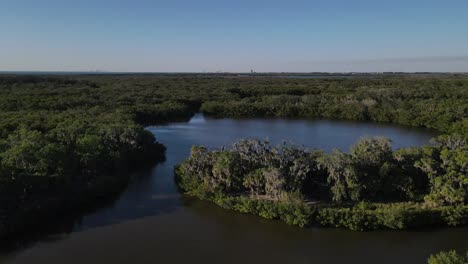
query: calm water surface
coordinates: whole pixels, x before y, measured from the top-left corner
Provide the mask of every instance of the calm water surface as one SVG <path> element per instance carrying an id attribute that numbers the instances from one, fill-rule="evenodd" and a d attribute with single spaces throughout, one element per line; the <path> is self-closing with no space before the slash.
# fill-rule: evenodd
<path id="1" fill-rule="evenodd" d="M 187 157 L 191 146 L 195 144 L 202 144 L 214 148 L 229 146 L 238 139 L 248 137 L 268 139 L 274 144 L 287 140 L 313 148 L 321 148 L 329 151 L 335 147 L 346 151 L 351 144 L 364 135 L 377 135 L 392 138 L 394 148 L 426 144 L 435 134 L 429 130 L 399 127 L 377 124 L 335 121 L 259 120 L 206 119 L 201 115 L 197 115 L 189 122 L 147 128 L 155 134 L 158 140 L 167 146 L 166 161 L 149 170 L 137 173 L 125 192 L 110 205 L 71 222 L 66 232 L 47 236 L 12 253 L 0 255 L 0 261 L 8 263 L 209 263 L 409 263 L 424 263 L 429 254 L 441 250 L 452 249 L 467 250 L 468 227 L 427 231 L 395 232 L 372 232 L 364 233 L 334 229 L 302 229 L 288 226 L 280 222 L 267 220 L 254 216 L 224 210 L 208 203 L 183 197 L 177 191 L 173 177 L 173 166 Z"/>

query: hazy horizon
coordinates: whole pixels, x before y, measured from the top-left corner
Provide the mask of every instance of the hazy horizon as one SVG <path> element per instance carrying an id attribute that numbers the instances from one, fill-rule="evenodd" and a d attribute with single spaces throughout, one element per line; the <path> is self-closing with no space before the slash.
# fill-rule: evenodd
<path id="1" fill-rule="evenodd" d="M 465 28 L 468 23 L 468 2 L 455 0 L 449 1 L 407 1 L 399 0 L 382 2 L 367 0 L 347 1 L 290 1 L 287 5 L 282 1 L 240 1 L 232 2 L 208 0 L 193 2 L 178 0 L 169 1 L 125 0 L 80 1 L 54 0 L 43 1 L 21 0 L 3 0 L 0 9 L 0 28 L 2 35 L 0 46 L 0 71 L 90 72 L 94 71 L 113 72 L 191 72 L 195 73 L 216 72 L 275 72 L 468 72 L 468 35 Z"/>

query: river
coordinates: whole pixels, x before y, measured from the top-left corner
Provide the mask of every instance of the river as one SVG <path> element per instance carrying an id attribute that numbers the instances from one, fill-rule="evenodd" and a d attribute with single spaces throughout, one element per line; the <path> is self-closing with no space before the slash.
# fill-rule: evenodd
<path id="1" fill-rule="evenodd" d="M 394 148 L 427 144 L 436 133 L 431 130 L 370 123 L 321 120 L 248 119 L 244 120 L 224 119 L 207 119 L 198 113 L 188 122 L 147 128 L 156 135 L 158 141 L 167 146 L 166 161 L 157 165 L 151 169 L 135 173 L 129 186 L 116 200 L 102 208 L 73 220 L 64 230 L 52 232 L 12 252 L 0 254 L 0 261 L 7 263 L 158 263 L 355 263 L 424 263 L 429 254 L 442 250 L 452 249 L 467 250 L 468 228 L 449 228 L 433 230 L 361 232 L 337 229 L 317 228 L 302 229 L 289 226 L 281 222 L 263 219 L 259 217 L 225 210 L 209 203 L 181 196 L 174 183 L 173 166 L 187 157 L 191 146 L 198 143 L 213 148 L 229 146 L 239 138 L 252 137 L 269 140 L 276 145 L 286 139 L 311 148 L 319 148 L 329 151 L 335 148 L 347 150 L 351 144 L 364 135 L 386 136 L 391 139 Z"/>

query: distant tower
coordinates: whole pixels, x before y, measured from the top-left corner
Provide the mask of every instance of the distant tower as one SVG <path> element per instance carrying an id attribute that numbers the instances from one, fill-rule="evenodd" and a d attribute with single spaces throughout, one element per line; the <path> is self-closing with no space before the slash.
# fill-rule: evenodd
<path id="1" fill-rule="evenodd" d="M 251 74 L 255 73 L 254 72 L 253 68 L 252 70 L 251 68 Z"/>

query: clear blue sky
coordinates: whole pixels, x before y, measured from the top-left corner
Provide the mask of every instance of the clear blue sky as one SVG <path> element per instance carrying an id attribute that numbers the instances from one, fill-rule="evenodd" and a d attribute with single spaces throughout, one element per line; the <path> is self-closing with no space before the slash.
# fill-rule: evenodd
<path id="1" fill-rule="evenodd" d="M 161 1 L 129 0 L 0 0 L 0 70 L 83 71 L 93 70 L 114 71 L 182 72 L 225 71 L 245 72 L 253 69 L 258 72 L 273 71 L 334 71 L 468 71 L 468 0 L 387 0 L 383 1 L 375 0 L 270 1 L 174 0 Z"/>

